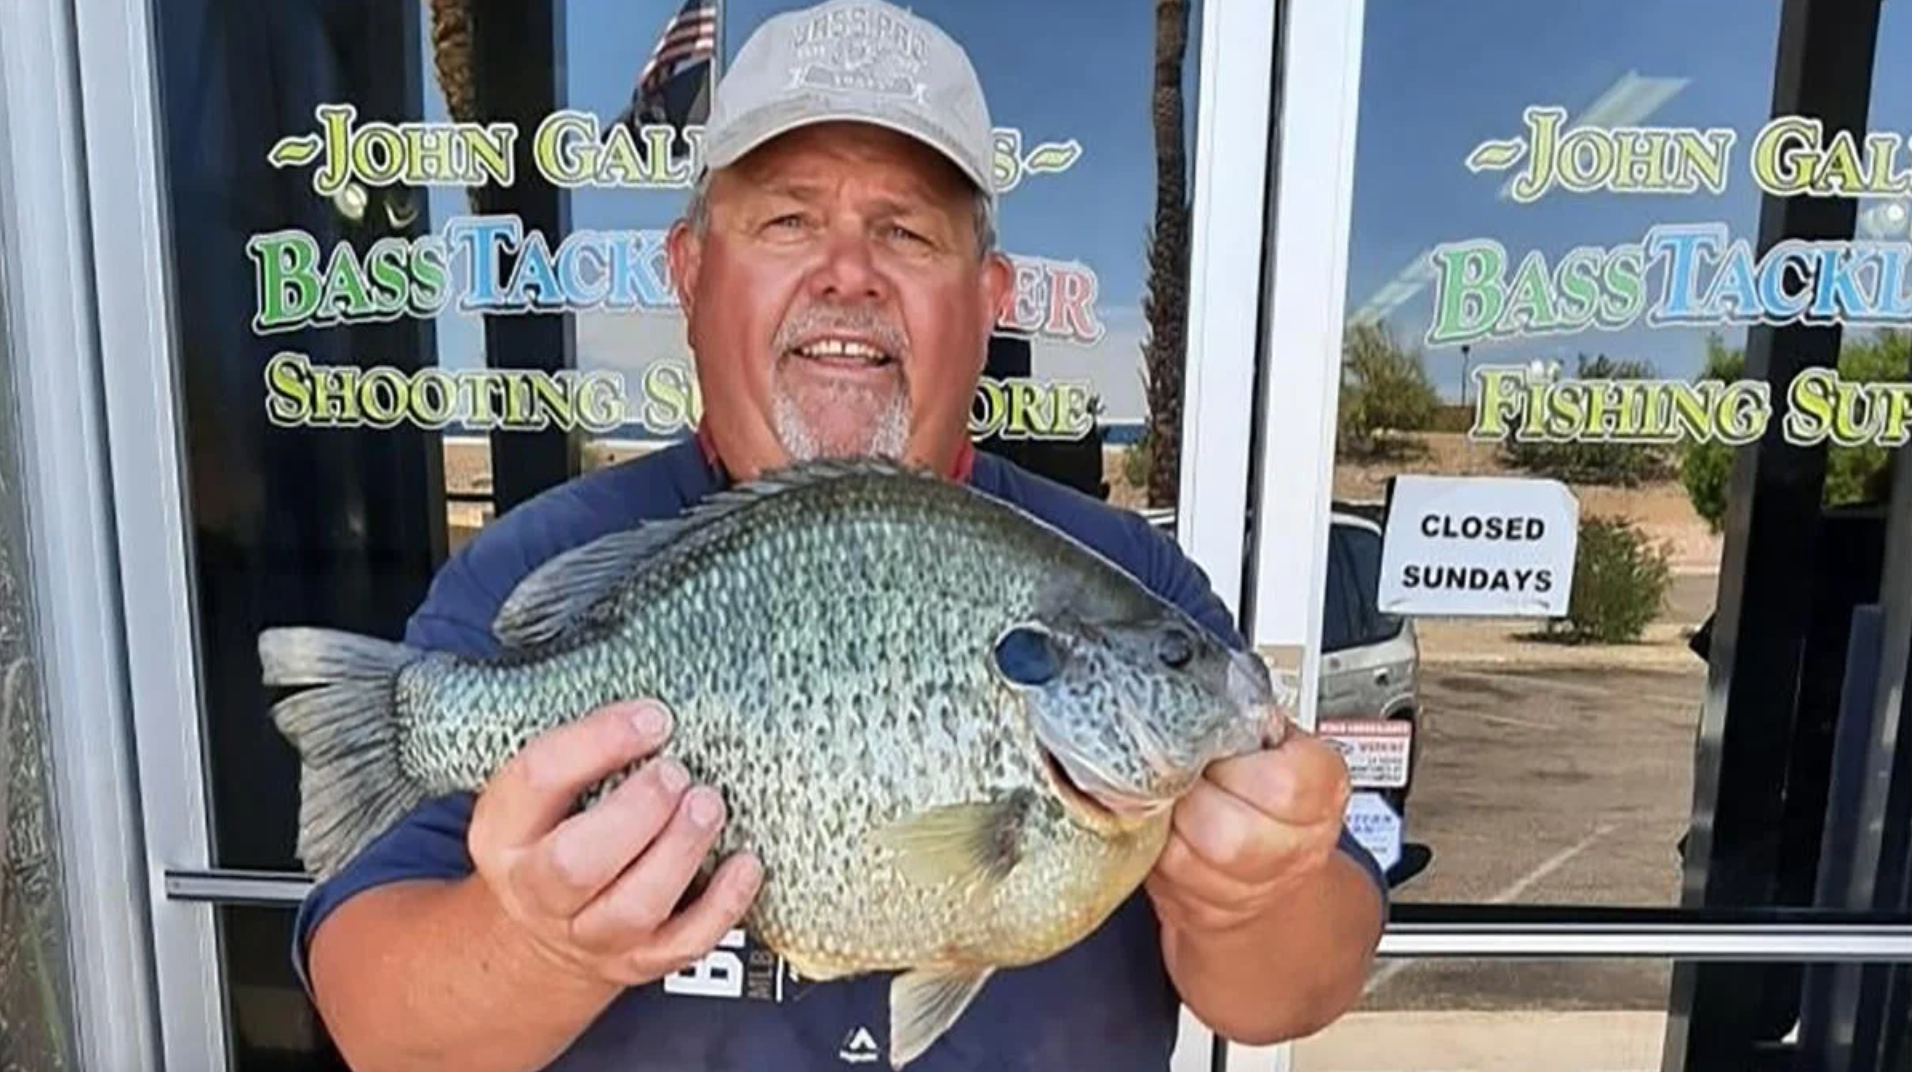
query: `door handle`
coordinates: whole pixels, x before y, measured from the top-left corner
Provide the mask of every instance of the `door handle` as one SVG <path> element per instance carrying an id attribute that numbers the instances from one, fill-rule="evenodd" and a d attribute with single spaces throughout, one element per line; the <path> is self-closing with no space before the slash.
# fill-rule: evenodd
<path id="1" fill-rule="evenodd" d="M 1374 671 L 1373 681 L 1378 685 L 1385 685 L 1389 683 L 1391 678 L 1389 670 L 1385 668 L 1381 668 Z"/>

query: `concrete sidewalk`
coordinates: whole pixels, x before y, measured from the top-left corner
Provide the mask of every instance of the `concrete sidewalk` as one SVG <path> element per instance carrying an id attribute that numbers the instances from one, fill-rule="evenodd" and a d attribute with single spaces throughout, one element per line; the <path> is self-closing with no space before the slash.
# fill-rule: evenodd
<path id="1" fill-rule="evenodd" d="M 1416 1012 L 1351 1013 L 1317 1036 L 1292 1044 L 1290 1072 L 1658 1072 L 1668 1016 L 1662 1012 L 1606 1011 Z M 1233 1047 L 1231 1069 L 1274 1069 L 1269 1050 Z M 1205 1055 L 1199 1063 L 1178 1052 L 1175 1070 L 1207 1070 Z"/>
<path id="2" fill-rule="evenodd" d="M 1295 1072 L 1648 1072 L 1659 1069 L 1667 1018 L 1664 1012 L 1629 1011 L 1515 1012 L 1432 1011 L 1363 1013 L 1347 1016 L 1319 1035 L 1293 1045 Z"/>

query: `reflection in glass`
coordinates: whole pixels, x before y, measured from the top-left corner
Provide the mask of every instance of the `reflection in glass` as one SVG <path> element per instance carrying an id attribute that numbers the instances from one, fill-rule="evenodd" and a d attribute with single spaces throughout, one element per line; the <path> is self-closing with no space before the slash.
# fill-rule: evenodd
<path id="1" fill-rule="evenodd" d="M 348 1066 L 335 1048 L 285 956 L 292 943 L 294 914 L 290 909 L 247 906 L 222 906 L 217 910 L 228 955 L 226 964 L 229 986 L 228 1044 L 231 1072 L 347 1072 Z"/>
<path id="2" fill-rule="evenodd" d="M 702 409 L 661 240 L 686 203 L 690 138 L 612 182 L 559 186 L 534 161 L 538 127 L 558 109 L 584 116 L 607 138 L 630 120 L 697 126 L 707 115 L 708 54 L 643 77 L 683 0 L 519 4 L 454 0 L 399 5 L 180 0 L 155 7 L 158 109 L 172 288 L 192 592 L 214 867 L 296 871 L 297 759 L 270 721 L 256 653 L 259 630 L 280 623 L 320 624 L 378 636 L 397 637 L 441 564 L 517 503 L 564 480 L 681 440 Z M 1200 3 L 1182 0 L 1110 10 L 1095 0 L 1023 5 L 935 0 L 914 6 L 963 40 L 988 88 L 998 128 L 999 242 L 1018 264 L 1015 289 L 990 347 L 986 377 L 1036 382 L 979 394 L 980 446 L 1121 507 L 1173 508 L 1187 293 L 1187 221 Z M 442 288 L 405 274 L 399 257 L 358 278 L 348 269 L 482 223 L 478 216 L 514 216 L 551 251 L 587 231 L 626 253 L 631 268 L 610 307 L 468 312 L 464 253 L 454 253 Z M 274 146 L 323 128 L 317 108 L 349 104 L 358 123 L 510 122 L 518 128 L 512 182 L 471 189 L 363 182 L 317 191 L 321 166 L 274 164 Z M 441 406 L 413 388 L 395 425 L 326 422 L 313 368 L 433 385 L 530 372 L 544 388 L 571 372 L 619 384 L 623 421 L 581 412 L 577 428 L 487 428 L 459 403 L 449 424 L 414 420 Z M 248 909 L 222 912 L 235 1049 L 245 1067 L 272 1067 L 318 1047 L 320 1032 L 289 974 L 283 920 Z M 765 13 L 797 2 L 725 2 L 717 50 L 734 49 Z M 1088 434 L 1043 442 L 1000 432 L 1002 421 L 1082 427 Z M 301 262 L 318 285 L 287 284 Z M 506 250 L 497 273 L 509 280 L 516 259 Z M 568 143 L 583 162 L 589 138 Z"/>
<path id="3" fill-rule="evenodd" d="M 269 363 L 285 355 L 324 371 L 383 368 L 402 376 L 434 367 L 434 323 L 428 318 L 351 315 L 352 306 L 394 286 L 389 262 L 371 284 L 344 269 L 371 261 L 371 249 L 417 237 L 433 226 L 411 190 L 390 186 L 335 198 L 315 191 L 312 167 L 274 167 L 270 154 L 280 138 L 320 130 L 314 111 L 319 104 L 350 103 L 361 116 L 399 121 L 418 114 L 421 10 L 408 5 L 336 5 L 297 0 L 262 5 L 234 0 L 184 0 L 155 7 L 157 106 L 173 294 L 189 541 L 214 865 L 250 869 L 292 870 L 298 762 L 269 719 L 255 646 L 259 629 L 282 622 L 317 622 L 396 637 L 446 550 L 448 512 L 438 434 L 417 427 L 327 426 L 365 408 L 367 395 L 268 378 Z M 280 318 L 270 331 L 258 326 L 271 313 Z"/>
<path id="4" fill-rule="evenodd" d="M 58 837 L 49 759 L 49 712 L 40 688 L 25 520 L 28 508 L 20 464 L 15 373 L 5 335 L 5 309 L 0 306 L 0 1072 L 65 1072 L 73 1067 L 74 1041 L 58 855 Z"/>
<path id="5" fill-rule="evenodd" d="M 1662 299 L 1663 269 L 1644 269 L 1641 287 L 1629 291 L 1628 255 L 1659 224 L 1719 224 L 1735 239 L 1757 233 L 1761 193 L 1748 174 L 1747 145 L 1771 114 L 1779 8 L 1706 0 L 1672 9 L 1647 0 L 1540 11 L 1506 0 L 1433 7 L 1408 0 L 1373 0 L 1366 6 L 1334 486 L 1339 509 L 1384 514 L 1395 480 L 1418 477 L 1549 479 L 1570 489 L 1580 515 L 1570 597 L 1561 613 L 1522 612 L 1509 600 L 1505 617 L 1402 613 L 1414 637 L 1412 790 L 1398 793 L 1406 843 L 1431 851 L 1431 863 L 1395 891 L 1401 903 L 1678 905 L 1695 788 L 1694 760 L 1708 674 L 1703 631 L 1720 599 L 1725 480 L 1733 452 L 1720 444 L 1542 443 L 1518 437 L 1516 409 L 1492 410 L 1511 375 L 1555 386 L 1588 379 L 1685 381 L 1722 373 L 1743 345 L 1744 325 L 1650 323 L 1643 311 Z M 1564 188 L 1559 156 L 1546 151 L 1575 127 L 1610 131 L 1637 126 L 1738 131 L 1721 190 L 1697 179 L 1685 192 Z M 1357 648 L 1356 637 L 1386 622 L 1370 594 L 1357 606 L 1326 607 L 1324 649 Z M 1329 555 L 1370 593 L 1383 584 L 1382 551 L 1339 539 Z M 1440 560 L 1516 571 L 1528 561 L 1519 541 L 1481 542 L 1479 559 Z M 1485 47 L 1494 58 L 1494 78 L 1484 80 L 1452 58 Z M 1614 175 L 1616 187 L 1645 177 L 1671 187 L 1682 172 L 1671 166 Z M 1814 629 L 1831 636 L 1849 607 L 1830 604 Z M 1452 540 L 1417 543 L 1413 563 L 1425 566 Z M 1785 866 L 1810 881 L 1814 860 L 1795 852 Z M 1481 419 L 1498 411 L 1509 427 L 1482 433 Z M 1521 177 L 1545 172 L 1554 184 L 1532 190 Z M 1343 709 L 1342 719 L 1381 718 L 1380 712 Z M 1719 139 L 1679 142 L 1696 153 Z"/>

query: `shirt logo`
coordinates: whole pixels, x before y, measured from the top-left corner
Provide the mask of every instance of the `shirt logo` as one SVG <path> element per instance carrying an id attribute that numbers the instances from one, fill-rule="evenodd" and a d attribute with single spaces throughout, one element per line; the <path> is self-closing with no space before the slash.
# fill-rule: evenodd
<path id="1" fill-rule="evenodd" d="M 798 974 L 773 952 L 754 944 L 743 929 L 731 929 L 709 954 L 662 980 L 662 989 L 668 994 L 722 999 L 784 1002 L 786 995 L 786 983 L 799 983 Z"/>
<path id="2" fill-rule="evenodd" d="M 880 1058 L 880 1048 L 868 1028 L 860 1026 L 847 1033 L 838 1055 L 843 1062 L 853 1064 L 873 1063 Z"/>

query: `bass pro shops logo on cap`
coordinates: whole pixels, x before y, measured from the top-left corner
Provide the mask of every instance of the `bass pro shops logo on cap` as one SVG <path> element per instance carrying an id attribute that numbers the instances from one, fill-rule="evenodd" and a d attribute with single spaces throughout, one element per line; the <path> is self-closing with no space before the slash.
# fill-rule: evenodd
<path id="1" fill-rule="evenodd" d="M 926 36 L 888 11 L 863 4 L 818 11 L 794 29 L 791 44 L 797 62 L 791 69 L 791 88 L 805 87 L 840 92 L 880 94 L 927 106 L 928 84 L 921 78 L 926 62 L 928 43 Z"/>
<path id="2" fill-rule="evenodd" d="M 913 137 L 948 157 L 986 195 L 993 198 L 994 131 L 979 78 L 962 47 L 931 22 L 881 0 L 829 0 L 823 4 L 771 16 L 754 31 L 738 51 L 715 92 L 704 133 L 707 164 L 716 170 L 726 167 L 768 140 L 807 124 L 831 120 L 873 123 Z"/>

